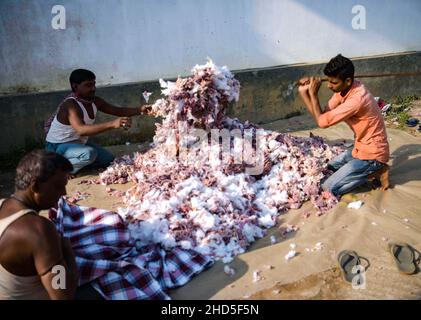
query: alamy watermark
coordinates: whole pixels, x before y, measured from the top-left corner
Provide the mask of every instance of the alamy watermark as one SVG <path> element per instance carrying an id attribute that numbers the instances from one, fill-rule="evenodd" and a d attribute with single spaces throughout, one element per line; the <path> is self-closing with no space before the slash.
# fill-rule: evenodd
<path id="1" fill-rule="evenodd" d="M 51 10 L 51 14 L 53 14 L 54 15 L 51 21 L 51 25 L 54 30 L 62 30 L 66 29 L 66 10 L 64 6 L 62 5 L 54 5 Z"/>
<path id="2" fill-rule="evenodd" d="M 351 270 L 352 274 L 356 274 L 355 275 L 352 279 L 352 288 L 356 290 L 366 289 L 366 276 L 365 272 L 366 270 L 363 266 L 359 265 L 355 265 Z"/>
<path id="3" fill-rule="evenodd" d="M 201 163 L 207 163 L 213 165 L 228 164 L 239 165 L 243 165 L 245 173 L 252 175 L 259 175 L 263 173 L 265 160 L 264 151 L 266 144 L 265 133 L 263 129 L 250 128 L 241 130 L 237 129 L 230 130 L 226 129 L 212 129 L 208 130 L 193 128 L 189 128 L 186 121 L 178 121 L 178 127 L 172 130 L 165 142 L 167 152 L 166 156 L 170 158 L 177 158 L 185 163 L 201 161 Z"/>
<path id="4" fill-rule="evenodd" d="M 366 8 L 362 5 L 357 5 L 353 6 L 351 11 L 354 16 L 351 21 L 351 25 L 354 30 L 365 30 L 366 28 Z"/>
<path id="5" fill-rule="evenodd" d="M 66 270 L 64 266 L 60 265 L 55 265 L 52 269 L 51 271 L 54 275 L 52 281 L 52 288 L 56 290 L 61 289 L 61 290 L 65 290 L 67 288 L 66 285 Z"/>

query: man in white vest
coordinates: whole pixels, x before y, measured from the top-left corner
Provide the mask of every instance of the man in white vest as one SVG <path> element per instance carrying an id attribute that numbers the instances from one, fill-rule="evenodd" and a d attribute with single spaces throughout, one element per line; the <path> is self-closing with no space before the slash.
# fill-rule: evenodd
<path id="1" fill-rule="evenodd" d="M 65 98 L 59 106 L 55 114 L 51 116 L 45 125 L 46 137 L 46 149 L 61 154 L 70 161 L 74 169 L 72 173 L 74 174 L 84 167 L 92 164 L 98 167 L 106 167 L 113 161 L 114 157 L 109 151 L 88 141 L 88 138 L 106 131 L 119 128 L 127 128 L 131 126 L 131 119 L 130 117 L 143 114 L 149 114 L 151 106 L 147 105 L 131 108 L 115 107 L 101 98 L 95 95 L 96 87 L 96 77 L 94 73 L 88 70 L 82 69 L 77 69 L 72 72 L 69 79 L 72 93 Z M 116 119 L 106 122 L 96 124 L 95 121 L 97 110 L 107 114 L 117 116 Z"/>

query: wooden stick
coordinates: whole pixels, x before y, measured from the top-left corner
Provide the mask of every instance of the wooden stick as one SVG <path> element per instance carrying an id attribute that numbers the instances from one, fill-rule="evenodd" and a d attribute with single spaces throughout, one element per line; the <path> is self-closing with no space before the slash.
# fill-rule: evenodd
<path id="1" fill-rule="evenodd" d="M 354 78 L 366 78 L 383 77 L 398 76 L 396 77 L 405 76 L 420 76 L 421 74 L 421 72 L 402 72 L 400 73 L 379 73 L 369 74 L 355 75 Z M 302 83 L 299 81 L 298 81 L 294 84 L 297 86 L 304 85 L 308 83 L 308 80 L 306 83 Z M 326 77 L 322 78 L 321 79 L 322 82 L 328 81 L 328 78 Z"/>

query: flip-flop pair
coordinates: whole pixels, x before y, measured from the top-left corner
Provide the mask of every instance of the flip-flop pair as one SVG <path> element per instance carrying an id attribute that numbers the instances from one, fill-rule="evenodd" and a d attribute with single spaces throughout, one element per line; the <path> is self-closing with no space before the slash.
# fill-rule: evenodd
<path id="1" fill-rule="evenodd" d="M 394 259 L 399 271 L 405 274 L 411 275 L 417 272 L 418 268 L 417 266 L 420 262 L 421 253 L 406 243 L 389 243 L 389 249 Z M 367 259 L 360 256 L 354 251 L 348 250 L 343 250 L 338 255 L 338 263 L 341 270 L 344 281 L 352 283 L 353 278 L 357 275 L 358 266 L 360 266 L 366 271 L 370 265 L 369 261 Z M 361 262 L 363 260 L 367 262 L 367 266 L 363 266 Z"/>

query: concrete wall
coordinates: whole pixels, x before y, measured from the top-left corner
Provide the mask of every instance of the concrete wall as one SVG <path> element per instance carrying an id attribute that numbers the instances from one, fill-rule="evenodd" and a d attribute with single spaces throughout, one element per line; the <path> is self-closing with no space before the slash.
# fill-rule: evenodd
<path id="1" fill-rule="evenodd" d="M 239 102 L 230 106 L 229 115 L 261 124 L 290 116 L 305 110 L 303 104 L 296 91 L 288 95 L 288 86 L 294 80 L 306 75 L 321 74 L 324 64 L 312 64 L 306 65 L 257 69 L 235 72 L 235 76 L 241 82 L 241 90 Z M 42 93 L 0 97 L 0 109 L 2 113 L 0 119 L 0 127 L 2 131 L 0 138 L 0 154 L 6 154 L 17 147 L 31 146 L 35 142 L 42 142 L 44 138 L 42 126 L 44 121 L 56 108 L 68 91 Z M 416 71 L 421 72 L 421 52 L 409 54 L 403 54 L 353 60 L 358 73 Z M 146 90 L 154 93 L 150 98 L 152 102 L 160 97 L 159 83 L 156 81 L 104 87 L 97 90 L 97 95 L 116 105 L 125 106 L 133 106 L 140 104 L 139 92 Z M 421 96 L 421 77 L 407 77 L 372 78 L 362 80 L 375 96 L 380 96 L 386 100 L 396 95 L 406 96 L 416 94 Z M 140 142 L 151 138 L 154 133 L 156 119 L 143 116 L 136 119 L 133 127 L 130 131 L 114 130 L 97 136 L 93 140 L 99 143 L 123 143 L 127 141 Z M 325 103 L 332 93 L 323 85 L 320 91 L 321 103 Z M 105 121 L 109 117 L 99 113 L 98 122 Z"/>
<path id="2" fill-rule="evenodd" d="M 225 64 L 232 70 L 238 70 L 323 61 L 340 52 L 349 57 L 367 56 L 416 50 L 421 50 L 421 0 L 358 0 L 123 0 L 0 0 L 0 93 L 7 94 L 63 90 L 68 88 L 68 77 L 72 69 L 83 67 L 93 70 L 97 75 L 98 85 L 118 84 L 145 81 L 186 75 L 196 63 L 204 63 L 208 55 L 218 64 Z M 66 11 L 66 30 L 56 30 L 52 28 L 51 22 L 55 15 L 50 11 L 55 4 L 62 4 Z M 355 16 L 351 9 L 357 4 L 363 5 L 366 11 L 366 30 L 356 30 L 352 29 L 352 20 Z"/>

